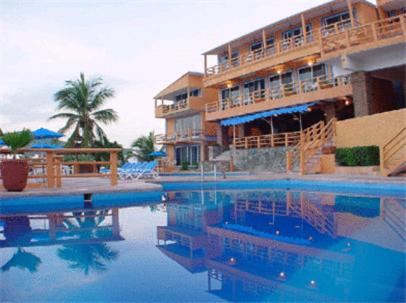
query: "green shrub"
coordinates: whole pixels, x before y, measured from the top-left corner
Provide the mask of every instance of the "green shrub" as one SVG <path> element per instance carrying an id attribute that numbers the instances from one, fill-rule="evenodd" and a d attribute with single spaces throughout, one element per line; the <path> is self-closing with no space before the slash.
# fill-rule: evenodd
<path id="1" fill-rule="evenodd" d="M 21 131 L 10 132 L 3 134 L 2 139 L 6 145 L 10 148 L 12 154 L 15 156 L 17 152 L 17 149 L 22 148 L 26 146 L 33 140 L 33 136 L 30 130 L 26 129 L 24 129 Z"/>
<path id="2" fill-rule="evenodd" d="M 181 166 L 181 170 L 189 170 L 189 165 L 188 161 L 182 161 Z"/>
<path id="3" fill-rule="evenodd" d="M 380 160 L 379 151 L 379 146 L 359 146 L 361 147 L 343 148 L 338 148 L 336 151 L 336 160 L 339 165 L 344 166 L 370 166 L 379 165 Z"/>

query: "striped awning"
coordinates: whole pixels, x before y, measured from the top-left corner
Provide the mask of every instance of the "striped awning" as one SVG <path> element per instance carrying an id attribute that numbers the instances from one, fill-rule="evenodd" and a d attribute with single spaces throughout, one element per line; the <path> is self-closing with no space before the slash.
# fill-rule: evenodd
<path id="1" fill-rule="evenodd" d="M 253 121 L 257 119 L 265 118 L 277 115 L 286 114 L 305 112 L 309 109 L 308 108 L 316 104 L 318 102 L 310 102 L 312 103 L 307 103 L 299 105 L 287 107 L 278 108 L 273 110 L 260 112 L 258 113 L 241 116 L 221 120 L 221 126 L 228 126 L 237 125 Z"/>

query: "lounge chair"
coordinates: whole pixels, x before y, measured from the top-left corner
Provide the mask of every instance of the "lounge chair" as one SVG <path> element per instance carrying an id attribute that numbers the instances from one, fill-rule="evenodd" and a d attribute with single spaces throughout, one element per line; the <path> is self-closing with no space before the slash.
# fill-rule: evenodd
<path id="1" fill-rule="evenodd" d="M 157 162 L 155 161 L 151 161 L 153 162 L 148 162 L 143 168 L 139 170 L 137 174 L 137 175 L 133 178 L 137 180 L 141 178 L 158 178 L 159 176 L 159 174 L 156 169 L 157 167 Z"/>

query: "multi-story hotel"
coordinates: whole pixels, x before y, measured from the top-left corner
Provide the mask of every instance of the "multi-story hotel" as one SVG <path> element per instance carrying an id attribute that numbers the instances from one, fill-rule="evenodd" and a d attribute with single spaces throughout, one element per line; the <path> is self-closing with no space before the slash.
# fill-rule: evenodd
<path id="1" fill-rule="evenodd" d="M 188 72 L 169 85 L 155 96 L 155 118 L 165 118 L 165 134 L 157 134 L 154 141 L 158 144 L 165 145 L 169 160 L 165 169 L 169 170 L 181 166 L 183 162 L 193 165 L 203 161 L 207 160 L 207 148 L 210 144 L 214 144 L 216 140 L 216 123 L 206 122 L 205 115 L 205 107 L 208 102 L 213 100 L 217 94 L 216 89 L 208 88 L 204 88 L 202 82 L 203 78 L 203 74 L 195 72 Z"/>
<path id="2" fill-rule="evenodd" d="M 360 138 L 358 146 L 375 145 L 390 149 L 386 142 L 403 140 L 405 123 L 390 125 L 389 120 L 396 121 L 405 116 L 405 77 L 406 29 L 405 0 L 377 0 L 377 6 L 366 0 L 335 0 L 278 21 L 204 52 L 204 75 L 200 89 L 212 98 L 214 90 L 215 98 L 202 100 L 200 104 L 205 104 L 205 112 L 199 115 L 209 123 L 215 123 L 217 144 L 226 152 L 232 145 L 235 151 L 239 149 L 285 147 L 288 154 L 286 158 L 288 168 L 300 157 L 300 172 L 314 171 L 314 163 L 320 160 L 321 148 L 338 140 L 342 147 L 355 146 L 345 135 L 350 131 Z M 383 157 L 381 170 L 389 171 L 405 161 L 404 157 L 389 159 L 392 155 L 388 152 Z M 179 114 L 183 111 L 176 110 L 178 103 L 171 90 L 167 88 L 155 98 L 168 98 L 174 101 L 172 108 Z M 374 127 L 384 120 L 387 125 L 382 134 L 377 134 L 373 128 L 368 135 L 362 134 L 366 125 Z M 170 118 L 173 114 L 162 114 L 161 107 L 157 107 L 157 115 L 167 118 L 167 134 L 174 134 Z M 176 149 L 176 163 L 184 159 L 181 149 Z M 207 66 L 213 55 L 218 63 L 214 66 Z M 364 121 L 353 119 L 372 115 L 371 119 Z M 394 117 L 374 115 L 384 113 L 393 113 Z M 200 145 L 201 151 L 207 140 Z"/>

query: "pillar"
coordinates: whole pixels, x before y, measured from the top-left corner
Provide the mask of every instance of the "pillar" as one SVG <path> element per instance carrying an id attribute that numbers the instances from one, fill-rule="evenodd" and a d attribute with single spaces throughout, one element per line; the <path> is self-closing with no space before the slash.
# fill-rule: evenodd
<path id="1" fill-rule="evenodd" d="M 365 72 L 360 71 L 352 73 L 351 78 L 351 82 L 353 89 L 353 97 L 354 111 L 355 117 L 359 117 L 368 115 L 372 113 L 372 88 L 371 84 L 372 84 L 371 78 L 369 74 Z"/>
<path id="2" fill-rule="evenodd" d="M 227 131 L 227 127 L 221 126 L 221 125 L 219 122 L 217 125 L 217 144 L 219 144 L 221 148 L 222 151 L 227 150 L 228 150 L 229 146 L 229 144 L 228 140 L 229 140 Z"/>
<path id="3" fill-rule="evenodd" d="M 333 102 L 328 102 L 323 105 L 323 111 L 324 111 L 326 115 L 325 114 L 326 122 L 327 122 L 336 117 L 336 112 L 335 103 Z"/>

